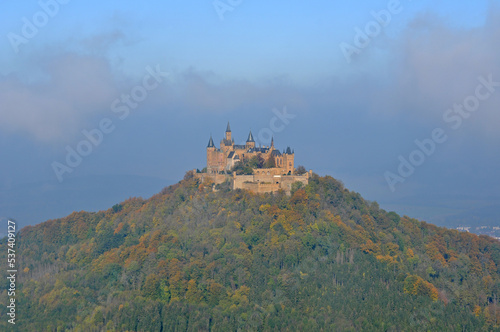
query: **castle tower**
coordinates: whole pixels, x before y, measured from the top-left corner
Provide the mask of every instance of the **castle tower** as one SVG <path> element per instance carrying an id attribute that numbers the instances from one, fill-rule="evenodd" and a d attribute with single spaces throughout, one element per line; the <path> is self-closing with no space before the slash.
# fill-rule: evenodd
<path id="1" fill-rule="evenodd" d="M 271 144 L 271 150 L 272 152 L 275 148 L 274 147 L 274 137 L 272 137 Z"/>
<path id="2" fill-rule="evenodd" d="M 289 147 L 287 147 L 286 151 L 283 156 L 284 167 L 286 170 L 287 174 L 293 175 L 295 171 L 294 164 L 294 151 Z"/>
<path id="3" fill-rule="evenodd" d="M 229 122 L 228 122 L 225 134 L 225 138 L 227 141 L 231 141 L 231 131 Z"/>
<path id="4" fill-rule="evenodd" d="M 250 130 L 249 135 L 246 142 L 246 147 L 247 149 L 254 148 L 255 148 L 255 141 L 253 137 L 252 133 Z"/>
<path id="5" fill-rule="evenodd" d="M 214 173 L 217 169 L 217 161 L 216 150 L 213 139 L 211 134 L 207 147 L 207 173 Z"/>

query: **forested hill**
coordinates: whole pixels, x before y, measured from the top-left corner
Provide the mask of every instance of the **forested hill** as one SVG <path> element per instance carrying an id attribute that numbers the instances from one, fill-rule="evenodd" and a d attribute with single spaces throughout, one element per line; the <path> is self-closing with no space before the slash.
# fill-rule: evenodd
<path id="1" fill-rule="evenodd" d="M 500 244 L 492 238 L 449 230 L 381 210 L 377 203 L 365 201 L 359 194 L 349 191 L 333 178 L 314 175 L 304 188 L 295 187 L 290 197 L 284 194 L 255 194 L 242 190 L 231 191 L 226 183 L 213 192 L 210 186 L 200 184 L 190 176 L 147 200 L 132 198 L 105 211 L 95 213 L 75 212 L 67 217 L 24 228 L 17 236 L 18 279 L 16 328 L 20 331 L 287 331 L 385 330 L 390 331 L 433 330 L 492 330 L 500 325 L 499 284 Z M 6 269 L 2 269 L 1 284 L 0 329 L 7 328 L 7 288 Z M 2 262 L 7 262 L 7 241 L 3 238 L 0 249 Z"/>

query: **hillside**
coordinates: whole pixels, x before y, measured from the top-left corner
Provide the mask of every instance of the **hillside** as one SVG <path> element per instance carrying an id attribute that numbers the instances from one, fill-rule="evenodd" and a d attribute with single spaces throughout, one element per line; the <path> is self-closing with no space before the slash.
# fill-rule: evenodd
<path id="1" fill-rule="evenodd" d="M 225 331 L 248 330 L 252 331 L 419 330 L 486 330 L 500 327 L 498 299 L 500 292 L 500 244 L 492 238 L 445 229 L 379 209 L 378 203 L 365 201 L 359 194 L 349 191 L 338 181 L 330 177 L 313 176 L 306 187 L 295 186 L 291 196 L 283 194 L 254 194 L 243 190 L 230 191 L 227 185 L 219 186 L 216 193 L 187 174 L 184 180 L 147 200 L 133 198 L 98 213 L 75 212 L 66 217 L 23 228 L 17 236 L 17 255 L 19 270 L 16 298 L 18 302 L 16 328 L 21 331 L 53 331 L 60 330 L 87 331 Z M 9 325 L 6 320 L 8 279 L 4 268 L 1 275 L 1 329 Z M 1 261 L 7 262 L 6 238 L 1 241 Z"/>

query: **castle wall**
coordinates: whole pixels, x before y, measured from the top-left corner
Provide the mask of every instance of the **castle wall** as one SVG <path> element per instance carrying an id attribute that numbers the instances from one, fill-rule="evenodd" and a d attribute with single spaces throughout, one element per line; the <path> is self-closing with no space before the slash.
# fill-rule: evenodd
<path id="1" fill-rule="evenodd" d="M 238 188 L 242 189 L 244 186 L 245 182 L 254 182 L 254 180 L 253 175 L 234 175 L 233 178 L 233 189 L 238 189 Z"/>
<path id="2" fill-rule="evenodd" d="M 299 175 L 283 176 L 281 180 L 281 188 L 287 192 L 288 193 L 290 193 L 291 189 L 293 183 L 297 182 L 301 182 L 304 186 L 308 184 L 309 177 L 310 173 L 306 173 L 305 175 Z"/>
<path id="3" fill-rule="evenodd" d="M 256 175 L 272 175 L 270 176 L 278 175 L 282 175 L 287 173 L 287 171 L 285 168 L 281 168 L 278 167 L 274 168 L 269 168 L 257 169 L 253 169 L 253 174 Z"/>
<path id="4" fill-rule="evenodd" d="M 233 175 L 233 189 L 246 189 L 258 193 L 276 192 L 283 189 L 287 194 L 290 194 L 293 182 L 301 182 L 307 186 L 310 173 L 306 173 L 305 175 L 269 175 L 265 174 L 243 175 Z"/>
<path id="5" fill-rule="evenodd" d="M 258 174 L 250 175 L 232 175 L 213 173 L 214 174 L 204 173 L 194 173 L 194 177 L 200 179 L 202 183 L 213 182 L 215 185 L 223 183 L 228 180 L 232 183 L 232 189 L 242 189 L 249 190 L 256 193 L 263 193 L 278 192 L 279 190 L 283 190 L 288 194 L 290 194 L 293 182 L 301 182 L 306 186 L 308 183 L 308 179 L 312 173 L 311 171 L 303 175 L 269 175 L 265 174 L 256 175 Z"/>
<path id="6" fill-rule="evenodd" d="M 223 183 L 227 180 L 228 180 L 232 181 L 232 177 L 230 175 L 215 173 L 209 174 L 211 173 L 196 173 L 195 171 L 194 176 L 195 178 L 200 179 L 202 183 L 211 182 L 213 182 L 215 185 Z"/>

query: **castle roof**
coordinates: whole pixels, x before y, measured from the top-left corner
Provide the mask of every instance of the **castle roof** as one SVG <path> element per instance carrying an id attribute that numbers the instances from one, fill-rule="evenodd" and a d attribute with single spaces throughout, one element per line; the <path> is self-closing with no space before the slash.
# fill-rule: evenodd
<path id="1" fill-rule="evenodd" d="M 235 151 L 231 151 L 227 157 L 227 159 L 233 159 L 238 160 L 240 159 L 238 153 L 237 155 Z"/>
<path id="2" fill-rule="evenodd" d="M 231 132 L 230 126 L 229 122 L 228 122 L 226 130 L 226 132 Z"/>
<path id="3" fill-rule="evenodd" d="M 229 146 L 233 145 L 233 141 L 231 140 L 224 139 L 221 141 L 225 144 L 223 145 Z"/>
<path id="4" fill-rule="evenodd" d="M 254 148 L 250 148 L 248 151 L 249 153 L 258 152 L 263 153 L 267 153 L 269 150 L 269 148 L 261 148 L 263 147 L 257 148 L 258 147 Z"/>
<path id="5" fill-rule="evenodd" d="M 210 138 L 207 148 L 208 147 L 209 148 L 214 147 L 214 143 L 211 135 Z"/>
<path id="6" fill-rule="evenodd" d="M 255 142 L 254 138 L 253 137 L 251 130 L 250 132 L 247 140 L 247 144 L 249 142 Z"/>

